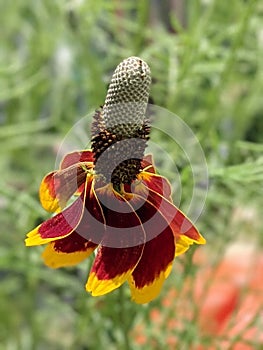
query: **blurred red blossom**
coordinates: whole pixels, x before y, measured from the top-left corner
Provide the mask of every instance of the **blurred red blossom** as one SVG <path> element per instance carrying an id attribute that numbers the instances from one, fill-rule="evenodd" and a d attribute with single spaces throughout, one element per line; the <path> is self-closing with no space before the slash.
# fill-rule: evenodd
<path id="1" fill-rule="evenodd" d="M 172 287 L 166 294 L 162 301 L 160 309 L 156 307 L 150 313 L 150 319 L 154 328 L 154 336 L 158 338 L 157 333 L 165 330 L 167 336 L 165 341 L 167 349 L 174 349 L 185 343 L 182 335 L 186 334 L 188 328 L 194 329 L 194 335 L 189 344 L 191 344 L 190 350 L 214 350 L 218 349 L 225 350 L 251 350 L 263 348 L 263 285 L 262 281 L 263 263 L 263 252 L 258 250 L 256 244 L 238 242 L 230 245 L 218 262 L 212 262 L 213 258 L 207 250 L 198 248 L 193 258 L 193 264 L 199 267 L 197 274 L 186 278 L 180 291 Z M 144 344 L 150 343 L 146 340 Z"/>

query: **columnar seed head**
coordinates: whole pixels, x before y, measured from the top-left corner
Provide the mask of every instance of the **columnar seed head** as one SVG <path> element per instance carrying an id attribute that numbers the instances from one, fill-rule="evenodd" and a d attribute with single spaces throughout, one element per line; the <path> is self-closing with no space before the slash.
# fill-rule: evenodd
<path id="1" fill-rule="evenodd" d="M 121 62 L 117 67 L 112 77 L 106 97 L 105 103 L 103 109 L 104 122 L 107 129 L 114 130 L 116 134 L 120 133 L 124 136 L 126 134 L 130 136 L 132 132 L 136 130 L 139 126 L 143 124 L 145 117 L 145 113 L 149 96 L 149 92 L 151 81 L 151 73 L 148 65 L 138 57 L 129 57 Z"/>
<path id="2" fill-rule="evenodd" d="M 121 183 L 131 183 L 136 177 L 140 170 L 140 166 L 144 153 L 150 130 L 145 117 L 151 80 L 150 70 L 147 64 L 138 57 L 130 57 L 121 62 L 117 67 L 114 73 L 109 87 L 104 105 L 101 110 L 96 112 L 92 126 L 92 149 L 94 153 L 95 161 L 95 169 L 97 173 L 102 174 L 107 181 L 111 181 L 117 189 Z"/>

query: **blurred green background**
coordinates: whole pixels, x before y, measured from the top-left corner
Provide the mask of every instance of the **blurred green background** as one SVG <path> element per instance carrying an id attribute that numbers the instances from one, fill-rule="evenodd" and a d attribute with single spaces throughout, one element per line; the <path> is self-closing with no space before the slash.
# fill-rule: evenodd
<path id="1" fill-rule="evenodd" d="M 78 120 L 103 104 L 111 74 L 120 60 L 133 55 L 139 56 L 150 65 L 153 79 L 151 98 L 154 103 L 180 116 L 189 126 L 198 138 L 206 156 L 210 179 L 209 190 L 204 211 L 197 224 L 207 241 L 206 249 L 219 256 L 228 243 L 241 237 L 256 241 L 259 247 L 263 245 L 261 220 L 263 203 L 263 19 L 263 1 L 239 0 L 134 1 L 78 0 L 64 1 L 17 0 L 0 2 L 1 35 L 0 56 L 0 215 L 1 228 L 0 243 L 0 349 L 102 349 L 105 345 L 109 349 L 127 349 L 123 334 L 141 322 L 148 324 L 148 336 L 152 337 L 149 315 L 152 306 L 159 307 L 161 298 L 146 306 L 132 305 L 128 299 L 120 305 L 118 292 L 96 299 L 85 293 L 84 288 L 90 262 L 85 261 L 77 267 L 53 271 L 44 266 L 40 257 L 41 248 L 25 248 L 23 241 L 26 233 L 48 216 L 38 203 L 38 187 L 43 176 L 54 168 L 57 150 L 65 135 Z M 175 159 L 182 174 L 183 193 L 182 208 L 191 191 L 189 170 L 167 139 L 160 135 L 160 147 L 165 147 Z M 183 260 L 178 259 L 174 268 L 188 265 L 179 276 L 173 272 L 161 292 L 165 296 L 170 285 L 181 286 L 185 274 L 195 274 L 195 269 L 191 267 L 192 252 Z M 181 339 L 181 349 L 192 349 L 187 336 Z M 165 328 L 157 344 L 159 349 L 165 348 Z M 172 179 L 173 174 L 163 167 L 158 169 Z M 141 347 L 130 339 L 133 350 Z M 129 291 L 124 287 L 123 293 L 129 295 Z"/>

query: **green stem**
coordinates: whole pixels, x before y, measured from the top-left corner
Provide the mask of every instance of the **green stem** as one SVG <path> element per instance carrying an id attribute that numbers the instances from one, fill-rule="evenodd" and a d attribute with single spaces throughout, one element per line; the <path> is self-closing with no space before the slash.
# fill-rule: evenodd
<path id="1" fill-rule="evenodd" d="M 124 286 L 121 286 L 119 289 L 119 304 L 120 308 L 119 309 L 119 313 L 120 329 L 122 330 L 123 342 L 123 350 L 131 350 L 132 348 L 130 343 L 129 332 L 130 329 L 128 320 L 127 319 L 128 309 L 127 311 L 126 304 L 126 300 L 124 290 Z"/>

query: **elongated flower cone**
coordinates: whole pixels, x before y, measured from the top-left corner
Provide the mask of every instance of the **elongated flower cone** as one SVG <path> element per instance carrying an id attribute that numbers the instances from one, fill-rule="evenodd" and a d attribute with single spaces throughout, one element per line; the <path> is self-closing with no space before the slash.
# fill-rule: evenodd
<path id="1" fill-rule="evenodd" d="M 122 183 L 130 183 L 134 180 L 141 169 L 141 161 L 143 157 L 150 130 L 145 117 L 151 79 L 150 70 L 147 64 L 137 57 L 130 57 L 119 64 L 114 72 L 102 110 L 96 113 L 92 128 L 92 149 L 95 157 L 96 171 L 104 176 L 106 180 L 111 181 L 116 189 Z"/>

